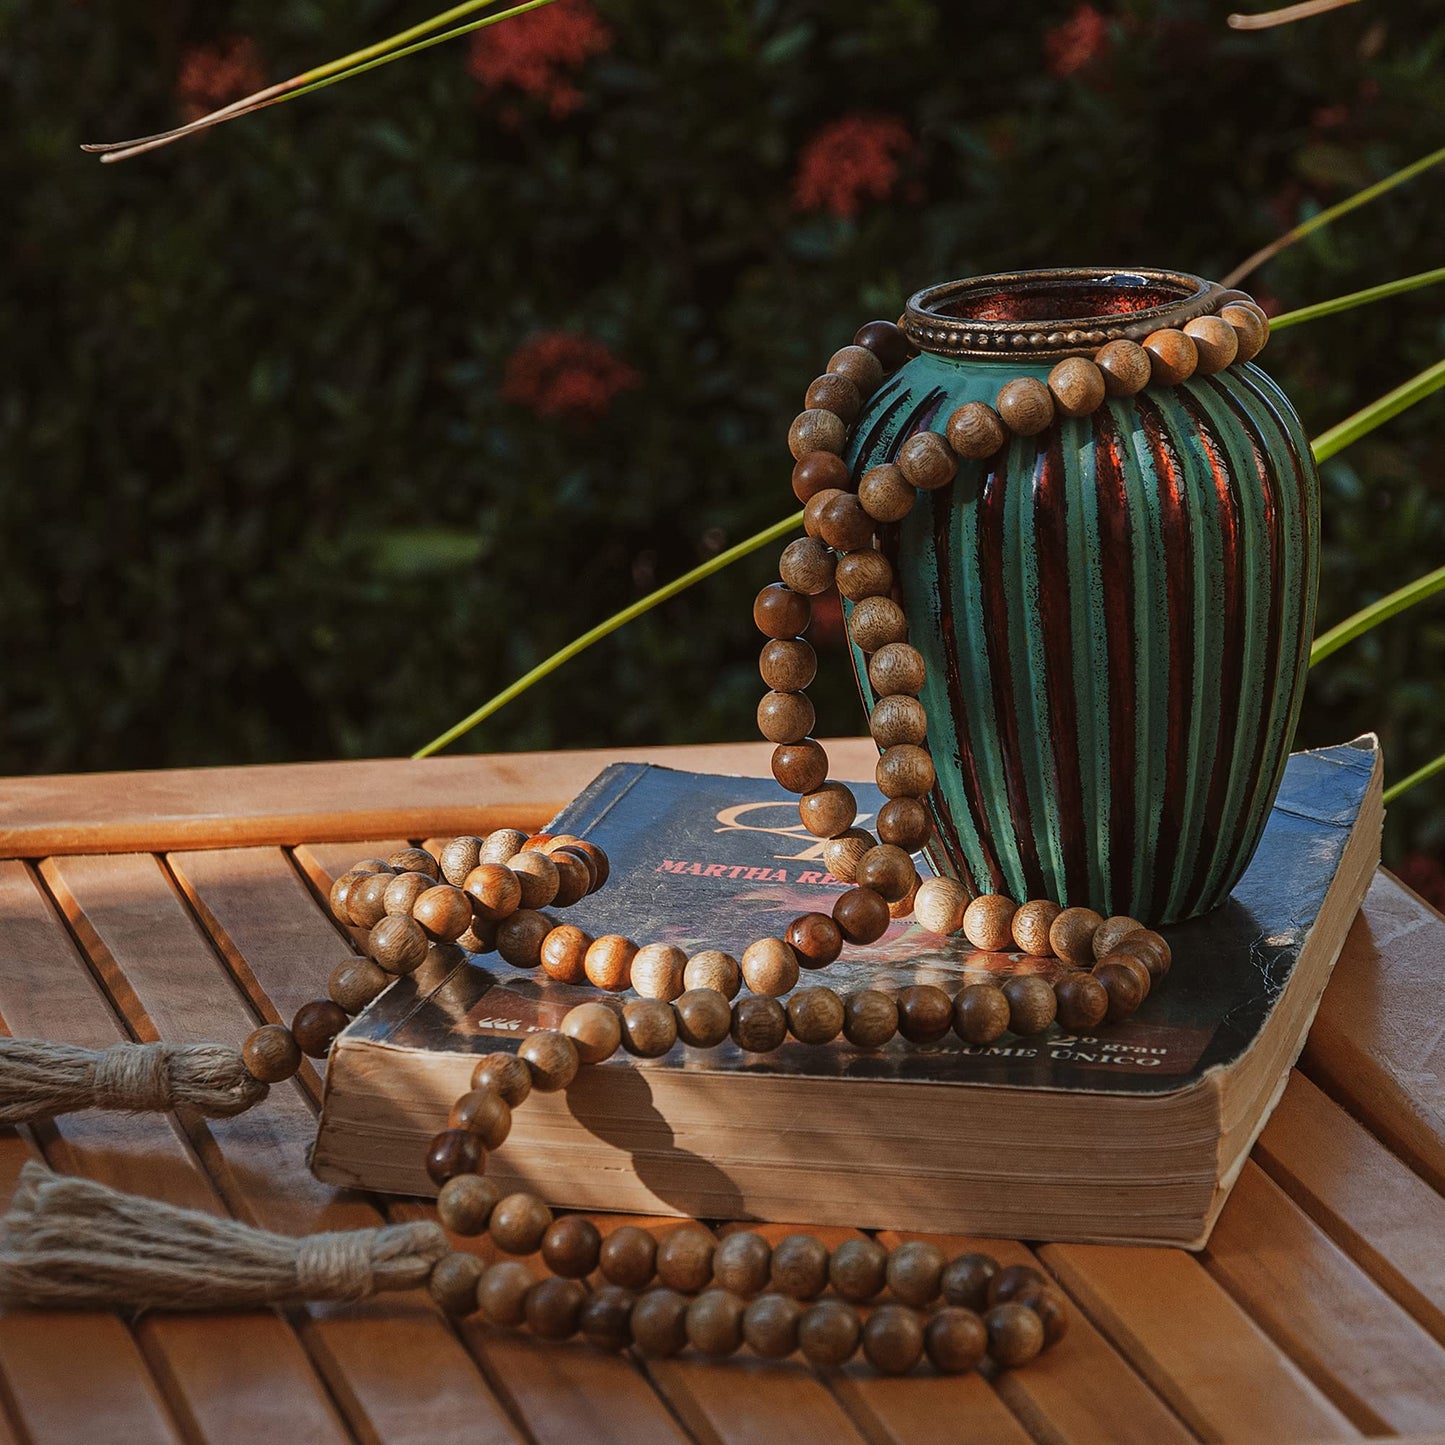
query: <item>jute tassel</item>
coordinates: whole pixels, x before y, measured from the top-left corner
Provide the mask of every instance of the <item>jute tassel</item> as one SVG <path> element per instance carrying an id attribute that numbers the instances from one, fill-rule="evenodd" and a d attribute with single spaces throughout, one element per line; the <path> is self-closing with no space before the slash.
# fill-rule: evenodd
<path id="1" fill-rule="evenodd" d="M 0 1038 L 0 1124 L 14 1124 L 88 1108 L 130 1111 L 161 1111 L 182 1107 L 209 1116 L 229 1117 L 243 1112 L 266 1098 L 268 1087 L 251 1076 L 235 1046 L 213 1044 L 122 1043 L 100 1051 L 40 1040 Z"/>
<path id="2" fill-rule="evenodd" d="M 213 1310 L 310 1301 L 346 1301 L 422 1285 L 450 1247 L 440 1226 L 426 1222 L 297 1237 L 278 1235 L 233 1221 L 130 1195 L 84 1179 L 59 1176 L 32 1162 L 24 1165 L 0 1243 L 0 1303 L 12 1306 L 187 1310 Z"/>

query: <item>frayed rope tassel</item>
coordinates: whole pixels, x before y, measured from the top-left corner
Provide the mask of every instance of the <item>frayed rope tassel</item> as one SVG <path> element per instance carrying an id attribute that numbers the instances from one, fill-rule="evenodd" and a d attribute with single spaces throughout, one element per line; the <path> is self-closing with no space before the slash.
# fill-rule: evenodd
<path id="1" fill-rule="evenodd" d="M 315 1301 L 352 1301 L 380 1292 L 420 1287 L 450 1247 L 443 1229 L 429 1221 L 292 1238 L 118 1191 L 82 1178 L 60 1176 L 31 1161 L 24 1166 L 0 1240 L 0 1302 L 7 1306 L 188 1310 L 212 1310 Z"/>
<path id="2" fill-rule="evenodd" d="M 140 1112 L 187 1109 L 212 1117 L 232 1117 L 264 1100 L 269 1087 L 249 1074 L 237 1047 L 219 1044 L 121 1043 L 99 1051 L 41 1040 L 0 1038 L 0 1124 L 15 1124 L 89 1108 Z"/>

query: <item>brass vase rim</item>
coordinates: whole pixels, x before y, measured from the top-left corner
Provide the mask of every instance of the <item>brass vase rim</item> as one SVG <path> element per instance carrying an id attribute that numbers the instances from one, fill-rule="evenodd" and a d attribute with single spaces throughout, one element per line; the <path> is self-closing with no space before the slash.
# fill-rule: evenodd
<path id="1" fill-rule="evenodd" d="M 1071 267 L 1003 272 L 941 283 L 922 289 L 910 297 L 900 326 L 918 348 L 937 355 L 1002 360 L 1052 360 L 1071 355 L 1087 355 L 1114 339 L 1139 341 L 1157 329 L 1181 326 L 1246 295 L 1186 272 L 1144 267 Z M 1146 304 L 1109 312 L 1095 306 L 1086 314 L 1057 315 L 1031 314 L 997 317 L 969 314 L 969 304 L 986 313 L 988 298 L 1006 298 L 1024 312 L 1050 311 L 1052 302 L 1066 297 L 1072 289 L 1084 299 L 1110 293 L 1123 302 L 1134 299 Z"/>

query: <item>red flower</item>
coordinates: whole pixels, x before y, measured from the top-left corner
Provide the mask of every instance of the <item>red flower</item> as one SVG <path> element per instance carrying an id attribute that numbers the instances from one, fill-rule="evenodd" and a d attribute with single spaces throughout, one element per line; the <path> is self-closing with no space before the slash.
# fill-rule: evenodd
<path id="1" fill-rule="evenodd" d="M 505 400 L 528 407 L 541 417 L 558 417 L 576 421 L 594 421 L 606 414 L 615 395 L 640 383 L 639 374 L 596 339 L 575 333 L 545 332 L 531 338 L 518 347 L 507 362 L 501 394 Z"/>
<path id="2" fill-rule="evenodd" d="M 556 0 L 551 4 L 474 33 L 468 63 L 469 74 L 490 91 L 510 87 L 526 95 L 546 101 L 554 118 L 563 118 L 581 105 L 582 93 L 571 81 L 590 57 L 610 49 L 613 35 L 587 0 Z"/>
<path id="3" fill-rule="evenodd" d="M 1067 21 L 1045 32 L 1044 38 L 1047 70 L 1057 78 L 1065 78 L 1086 69 L 1106 54 L 1109 47 L 1109 23 L 1105 16 L 1090 3 L 1080 3 Z"/>
<path id="4" fill-rule="evenodd" d="M 794 205 L 798 211 L 826 211 L 840 218 L 856 217 L 866 200 L 883 201 L 891 194 L 897 181 L 901 159 L 912 151 L 914 143 L 906 125 L 898 117 L 853 115 L 826 124 L 802 147 L 793 184 Z"/>
<path id="5" fill-rule="evenodd" d="M 185 52 L 176 85 L 176 92 L 181 111 L 188 122 L 262 88 L 265 84 L 265 73 L 258 47 L 249 37 L 233 36 L 208 44 L 193 46 Z"/>
<path id="6" fill-rule="evenodd" d="M 1404 883 L 1437 909 L 1445 910 L 1445 868 L 1438 859 L 1417 852 L 1404 856 L 1396 870 L 1397 876 Z"/>

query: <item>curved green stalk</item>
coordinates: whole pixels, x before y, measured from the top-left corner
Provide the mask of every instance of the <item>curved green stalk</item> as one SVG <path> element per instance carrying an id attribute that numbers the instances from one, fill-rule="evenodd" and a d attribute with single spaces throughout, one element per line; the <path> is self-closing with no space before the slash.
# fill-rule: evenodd
<path id="1" fill-rule="evenodd" d="M 1380 300 L 1419 289 L 1445 281 L 1445 266 L 1378 285 L 1290 311 L 1270 319 L 1271 334 L 1295 325 L 1347 311 Z"/>
<path id="2" fill-rule="evenodd" d="M 1312 441 L 1312 451 L 1316 462 L 1322 462 L 1445 385 L 1445 359 L 1442 359 L 1391 391 L 1322 433 Z"/>
<path id="3" fill-rule="evenodd" d="M 1310 651 L 1310 666 L 1314 665 L 1390 617 L 1445 590 L 1445 566 L 1442 566 L 1361 609 L 1316 638 Z"/>
<path id="4" fill-rule="evenodd" d="M 1388 805 L 1416 785 L 1425 781 L 1445 770 L 1445 753 L 1428 763 L 1405 778 L 1385 789 L 1383 796 L 1383 802 Z"/>

